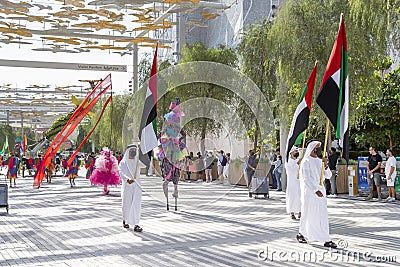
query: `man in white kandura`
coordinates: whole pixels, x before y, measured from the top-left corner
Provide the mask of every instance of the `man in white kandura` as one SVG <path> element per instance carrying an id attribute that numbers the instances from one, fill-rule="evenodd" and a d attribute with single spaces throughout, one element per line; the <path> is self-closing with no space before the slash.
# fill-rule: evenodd
<path id="1" fill-rule="evenodd" d="M 123 228 L 129 228 L 129 225 L 134 225 L 134 232 L 142 232 L 142 229 L 139 225 L 140 216 L 141 212 L 141 204 L 142 190 L 140 180 L 140 167 L 144 167 L 146 166 L 139 161 L 139 153 L 137 145 L 132 144 L 127 147 L 124 156 L 119 165 L 119 170 L 122 181 L 121 194 L 122 202 Z"/>
<path id="2" fill-rule="evenodd" d="M 320 159 L 317 157 L 322 156 L 321 149 L 321 143 L 317 141 L 311 141 L 308 145 L 300 166 L 300 177 L 301 199 L 301 211 L 302 215 L 300 221 L 300 226 L 299 233 L 296 237 L 299 243 L 304 243 L 316 241 L 323 242 L 325 247 L 337 248 L 337 246 L 331 239 L 329 233 L 329 228 L 326 191 L 322 182 L 325 179 L 329 179 L 332 174 L 327 163 L 327 158 Z"/>
<path id="3" fill-rule="evenodd" d="M 285 165 L 287 176 L 286 200 L 286 210 L 290 215 L 292 220 L 296 220 L 295 213 L 298 213 L 298 218 L 301 219 L 301 194 L 299 177 L 299 168 L 300 160 L 298 159 L 299 153 L 297 147 L 292 147 L 289 153 L 289 158 L 287 164 Z"/>

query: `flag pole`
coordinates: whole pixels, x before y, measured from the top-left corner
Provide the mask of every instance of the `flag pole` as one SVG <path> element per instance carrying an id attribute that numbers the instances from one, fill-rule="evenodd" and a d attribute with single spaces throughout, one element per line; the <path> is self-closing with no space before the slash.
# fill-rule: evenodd
<path id="1" fill-rule="evenodd" d="M 325 157 L 327 148 L 328 137 L 329 133 L 329 129 L 330 123 L 328 118 L 327 117 L 326 127 L 325 140 L 323 153 L 323 157 Z M 324 164 L 322 161 L 322 166 L 320 178 L 320 185 L 322 185 L 322 180 L 324 179 L 322 179 L 324 172 Z"/>
<path id="2" fill-rule="evenodd" d="M 302 152 L 301 159 L 304 155 L 304 150 L 305 146 L 306 136 L 307 130 L 305 130 L 303 134 L 302 148 Z"/>
<path id="3" fill-rule="evenodd" d="M 307 130 L 305 130 L 303 134 L 302 147 L 302 151 L 301 155 L 300 160 L 301 161 L 304 155 L 304 151 L 306 138 Z M 299 167 L 297 179 L 300 179 L 300 169 Z"/>

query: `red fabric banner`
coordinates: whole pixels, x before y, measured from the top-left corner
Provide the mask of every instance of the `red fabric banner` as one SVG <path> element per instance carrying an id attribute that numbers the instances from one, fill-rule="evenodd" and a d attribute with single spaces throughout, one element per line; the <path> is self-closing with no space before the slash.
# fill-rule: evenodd
<path id="1" fill-rule="evenodd" d="M 45 153 L 42 161 L 39 165 L 35 174 L 34 181 L 34 186 L 39 188 L 42 181 L 44 177 L 44 168 L 50 164 L 51 158 L 53 158 L 62 144 L 76 128 L 82 120 L 90 111 L 99 100 L 102 95 L 112 86 L 111 81 L 111 73 L 106 78 L 99 83 L 86 97 L 74 112 L 70 119 L 69 119 L 67 123 L 53 141 Z M 90 101 L 91 97 L 99 90 L 101 90 L 94 98 Z M 68 127 L 68 131 L 64 134 L 67 129 Z M 103 89 L 104 85 L 106 87 Z"/>
<path id="2" fill-rule="evenodd" d="M 79 152 L 82 147 L 83 146 L 94 131 L 95 130 L 103 115 L 107 106 L 112 99 L 112 96 L 110 96 L 105 103 L 99 116 L 99 117 L 96 122 L 94 126 L 85 138 L 81 143 L 74 153 L 67 162 L 67 163 L 69 167 L 76 156 Z"/>

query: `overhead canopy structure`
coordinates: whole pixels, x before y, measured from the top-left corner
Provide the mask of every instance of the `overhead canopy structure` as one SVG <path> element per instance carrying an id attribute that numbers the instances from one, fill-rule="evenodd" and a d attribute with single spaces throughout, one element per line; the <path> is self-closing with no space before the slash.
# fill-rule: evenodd
<path id="1" fill-rule="evenodd" d="M 96 52 L 118 53 L 122 56 L 136 54 L 137 61 L 137 47 L 154 47 L 158 42 L 159 48 L 171 51 L 178 38 L 176 32 L 182 32 L 186 24 L 192 27 L 204 27 L 207 21 L 219 17 L 219 11 L 228 8 L 215 0 L 206 1 L 194 0 L 47 0 L 27 0 L 23 1 L 11 0 L 0 0 L 0 46 L 16 46 L 20 49 L 28 49 L 35 52 L 70 53 L 74 54 Z M 12 87 L 3 77 L 0 81 L 0 122 L 33 124 L 37 124 L 41 127 L 49 126 L 58 117 L 72 110 L 74 106 L 71 102 L 71 96 L 84 97 L 87 92 L 86 84 L 57 86 L 43 85 L 33 85 L 26 88 Z M 75 64 L 60 62 L 20 61 L 0 60 L 0 66 L 63 68 L 70 69 L 82 67 L 83 69 L 94 68 L 101 70 L 114 67 L 113 71 L 126 71 L 126 66 L 116 65 L 112 66 L 95 64 Z M 179 14 L 191 13 L 197 10 L 201 10 L 203 19 L 191 23 L 183 21 L 179 18 Z M 180 27 L 179 31 L 175 31 L 173 27 Z M 134 73 L 136 71 L 134 62 Z"/>
<path id="2" fill-rule="evenodd" d="M 20 88 L 12 87 L 10 83 L 4 85 L 0 85 L 0 122 L 15 123 L 25 123 L 25 125 L 39 124 L 42 127 L 49 126 L 56 118 L 73 110 L 75 106 L 72 100 L 71 96 L 75 96 L 82 98 L 86 96 L 87 92 L 90 88 L 86 88 L 82 85 L 77 85 L 52 87 L 49 85 L 33 85 L 26 88 Z"/>
<path id="3" fill-rule="evenodd" d="M 198 9 L 222 9 L 226 7 L 216 1 L 184 0 L 97 0 L 90 1 L 86 0 L 51 0 L 45 1 L 41 0 L 21 1 L 0 0 L 0 31 L 2 35 L 0 43 L 7 44 L 29 45 L 34 46 L 31 50 L 71 53 L 85 53 L 95 49 L 122 52 L 132 51 L 132 42 L 142 46 L 155 46 L 157 41 L 162 48 L 171 48 L 170 44 L 173 40 L 162 38 L 153 37 L 162 35 L 158 34 L 148 35 L 149 32 L 162 32 L 172 28 L 177 24 L 177 20 L 169 19 L 170 15 L 179 12 L 190 13 Z M 201 13 L 204 17 L 203 22 L 217 17 L 218 13 L 205 11 Z"/>

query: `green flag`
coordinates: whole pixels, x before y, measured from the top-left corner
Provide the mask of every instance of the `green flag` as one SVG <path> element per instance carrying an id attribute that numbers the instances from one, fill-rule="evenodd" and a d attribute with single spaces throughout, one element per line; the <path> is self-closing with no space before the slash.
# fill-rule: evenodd
<path id="1" fill-rule="evenodd" d="M 6 148 L 7 150 L 9 146 L 8 141 L 8 137 L 7 135 L 5 141 L 3 145 L 2 153 L 3 155 L 6 151 Z"/>

